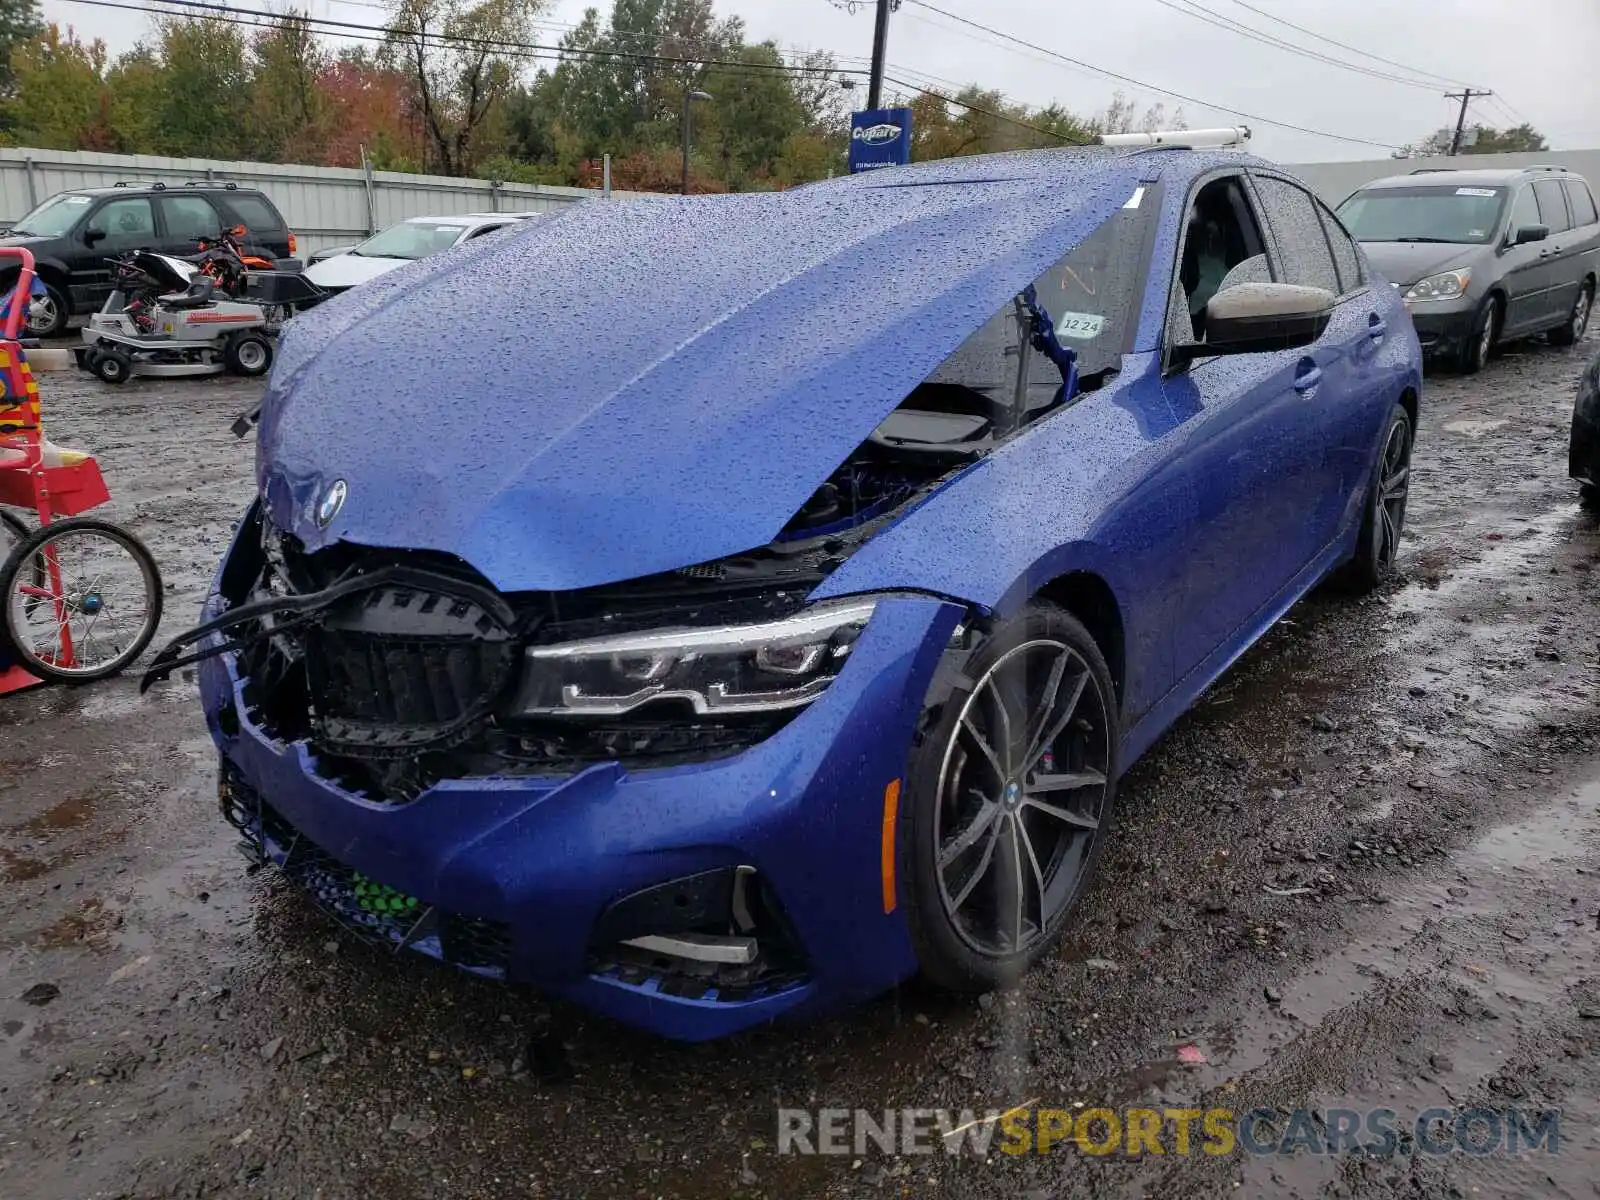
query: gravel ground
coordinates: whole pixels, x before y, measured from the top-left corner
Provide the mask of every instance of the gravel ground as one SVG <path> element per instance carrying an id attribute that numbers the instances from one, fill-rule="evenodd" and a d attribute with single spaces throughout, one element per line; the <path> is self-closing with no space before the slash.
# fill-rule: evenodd
<path id="1" fill-rule="evenodd" d="M 138 697 L 132 676 L 79 690 L 39 689 L 0 702 L 0 1196 L 42 1200 L 100 1197 L 573 1197 L 1600 1196 L 1600 706 L 1596 706 L 1600 532 L 1565 476 L 1566 431 L 1578 375 L 1580 352 L 1516 346 L 1477 378 L 1436 377 L 1426 392 L 1402 576 L 1375 598 L 1313 595 L 1224 679 L 1123 781 L 1115 836 L 1066 944 L 1014 994 L 956 1001 L 913 986 L 831 1021 L 692 1048 L 655 1041 L 561 1006 L 353 944 L 269 876 L 248 876 L 214 807 L 214 760 L 189 680 Z M 1561 1153 L 1521 1158 L 992 1155 L 781 1157 L 774 1153 L 778 1106 L 1004 1108 L 1033 1099 L 1042 1105 L 1426 1107 L 1482 1103 L 1562 1108 Z M 138 382 L 122 390 L 55 374 L 43 381 L 53 437 L 98 451 L 116 499 L 109 513 L 147 538 L 168 577 L 168 636 L 189 624 L 230 527 L 250 496 L 250 446 L 227 431 L 257 391 L 241 381 Z"/>

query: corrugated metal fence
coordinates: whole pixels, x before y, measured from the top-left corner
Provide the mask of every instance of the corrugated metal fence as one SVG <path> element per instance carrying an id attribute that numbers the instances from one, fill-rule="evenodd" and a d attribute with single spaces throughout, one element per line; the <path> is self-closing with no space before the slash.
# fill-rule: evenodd
<path id="1" fill-rule="evenodd" d="M 169 185 L 194 180 L 232 180 L 268 192 L 299 238 L 303 255 L 328 245 L 352 242 L 406 217 L 485 211 L 545 212 L 602 195 L 594 190 L 336 168 L 0 147 L 0 222 L 13 222 L 46 197 L 68 188 L 109 185 L 121 180 L 163 181 Z M 1289 165 L 1334 206 L 1367 181 L 1424 167 L 1490 168 L 1547 164 L 1564 165 L 1583 174 L 1600 191 L 1600 150 L 1396 160 L 1392 159 Z"/>
<path id="2" fill-rule="evenodd" d="M 66 189 L 110 185 L 122 180 L 159 181 L 171 186 L 193 180 L 229 180 L 267 192 L 299 238 L 302 256 L 328 245 L 351 243 L 406 217 L 475 212 L 548 212 L 581 200 L 603 196 L 595 190 L 337 168 L 0 147 L 0 222 L 14 222 L 48 196 Z"/>

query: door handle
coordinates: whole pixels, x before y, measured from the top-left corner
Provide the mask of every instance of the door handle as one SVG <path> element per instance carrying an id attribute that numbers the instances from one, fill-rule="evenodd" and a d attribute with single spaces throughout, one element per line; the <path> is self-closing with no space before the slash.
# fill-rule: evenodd
<path id="1" fill-rule="evenodd" d="M 1323 378 L 1323 370 L 1307 359 L 1301 366 L 1294 380 L 1293 386 L 1296 391 L 1306 393 L 1316 388 Z"/>
<path id="2" fill-rule="evenodd" d="M 1386 323 L 1378 314 L 1370 314 L 1369 319 L 1369 337 L 1375 341 L 1381 340 L 1386 333 L 1387 327 Z"/>

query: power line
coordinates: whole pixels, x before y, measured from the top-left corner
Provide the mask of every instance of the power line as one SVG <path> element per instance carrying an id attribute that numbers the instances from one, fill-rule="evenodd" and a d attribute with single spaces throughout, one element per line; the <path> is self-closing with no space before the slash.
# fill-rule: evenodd
<path id="1" fill-rule="evenodd" d="M 937 13 L 947 18 L 992 35 L 1002 40 L 1043 54 L 1071 65 L 1143 90 L 1154 92 L 1191 104 L 1236 116 L 1249 121 L 1334 140 L 1388 150 L 1400 148 L 1392 144 L 1319 130 L 1269 118 L 1157 86 L 1080 60 L 970 20 L 922 0 L 906 0 L 906 3 Z"/>
<path id="2" fill-rule="evenodd" d="M 1406 65 L 1315 32 L 1247 2 L 1243 0 L 1231 0 L 1236 4 L 1245 9 L 1315 39 L 1399 69 L 1414 75 L 1427 77 L 1442 83 L 1458 86 L 1466 86 L 1462 81 Z"/>
<path id="3" fill-rule="evenodd" d="M 1376 79 L 1434 91 L 1438 84 L 1374 69 L 1331 56 L 1293 43 L 1216 13 L 1191 0 L 1181 0 L 1181 4 L 1172 0 L 1155 0 L 1163 7 L 1248 39 L 1323 63 Z"/>
<path id="4" fill-rule="evenodd" d="M 439 34 L 427 35 L 439 44 L 457 44 L 495 50 L 515 58 L 535 61 L 562 62 L 588 58 L 716 68 L 744 74 L 776 71 L 801 76 L 867 75 L 861 68 L 817 67 L 708 58 L 688 58 L 596 48 L 576 49 L 529 43 Z M 302 14 L 286 14 L 195 0 L 159 0 L 164 4 L 191 11 L 192 18 L 251 28 L 270 28 L 286 19 L 312 26 L 324 26 L 313 32 L 381 45 L 393 36 L 416 36 L 416 31 L 354 23 Z M 900 78 L 885 75 L 885 80 L 915 92 L 1074 145 L 1085 144 L 1079 139 Z M 162 16 L 176 16 L 170 10 L 110 0 L 65 0 L 69 3 Z"/>

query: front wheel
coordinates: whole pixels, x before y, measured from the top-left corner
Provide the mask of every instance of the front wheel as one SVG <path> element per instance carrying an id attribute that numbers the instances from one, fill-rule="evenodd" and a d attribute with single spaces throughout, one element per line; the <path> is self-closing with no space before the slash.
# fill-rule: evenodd
<path id="1" fill-rule="evenodd" d="M 53 286 L 45 284 L 46 295 L 30 297 L 25 323 L 30 335 L 39 338 L 53 338 L 63 335 L 66 331 L 71 312 L 70 304 L 63 293 Z"/>
<path id="2" fill-rule="evenodd" d="M 1501 326 L 1502 316 L 1498 297 L 1490 296 L 1484 302 L 1462 346 L 1459 361 L 1460 372 L 1469 375 L 1476 374 L 1486 366 L 1495 346 Z"/>
<path id="3" fill-rule="evenodd" d="M 140 541 L 116 525 L 93 518 L 74 518 L 38 528 L 13 549 L 0 570 L 0 628 L 25 670 L 42 678 L 78 684 L 114 675 L 138 658 L 155 634 L 163 609 L 162 581 L 152 555 Z"/>
<path id="4" fill-rule="evenodd" d="M 127 353 L 119 349 L 114 348 L 101 351 L 93 357 L 92 362 L 86 357 L 86 364 L 93 373 L 104 382 L 115 385 L 120 385 L 128 381 L 133 373 L 132 359 Z"/>
<path id="5" fill-rule="evenodd" d="M 1355 591 L 1371 592 L 1392 575 L 1403 531 L 1408 496 L 1413 437 L 1411 416 L 1403 405 L 1397 404 L 1392 409 L 1366 502 L 1356 553 L 1346 572 L 1347 580 Z"/>
<path id="6" fill-rule="evenodd" d="M 1580 291 L 1566 323 L 1549 333 L 1549 339 L 1552 345 L 1559 347 L 1569 347 L 1581 341 L 1585 335 L 1591 317 L 1595 286 L 1592 281 L 1586 281 Z"/>
<path id="7" fill-rule="evenodd" d="M 1080 621 L 1053 605 L 1034 601 L 1017 617 L 999 626 L 964 665 L 952 694 L 929 709 L 913 755 L 897 829 L 900 890 L 922 972 L 937 985 L 966 993 L 1010 986 L 1059 939 L 1074 903 L 1089 880 L 1110 816 L 1117 773 L 1118 717 L 1112 680 L 1101 650 Z"/>

